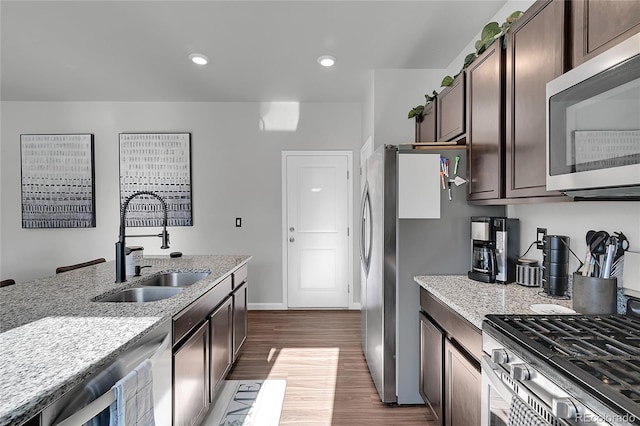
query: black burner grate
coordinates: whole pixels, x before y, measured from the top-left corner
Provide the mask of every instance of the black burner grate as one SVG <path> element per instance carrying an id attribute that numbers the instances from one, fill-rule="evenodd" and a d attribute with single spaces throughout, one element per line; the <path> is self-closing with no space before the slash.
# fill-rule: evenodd
<path id="1" fill-rule="evenodd" d="M 518 343 L 560 366 L 566 364 L 565 371 L 577 378 L 587 376 L 592 378 L 581 382 L 592 384 L 585 387 L 591 392 L 604 392 L 609 395 L 616 394 L 635 405 L 634 411 L 640 404 L 640 318 L 620 315 L 578 315 L 522 316 L 491 316 L 500 330 L 508 330 Z"/>
<path id="2" fill-rule="evenodd" d="M 515 316 L 504 319 L 509 325 L 552 352 L 568 357 L 640 357 L 640 320 L 622 316 Z"/>

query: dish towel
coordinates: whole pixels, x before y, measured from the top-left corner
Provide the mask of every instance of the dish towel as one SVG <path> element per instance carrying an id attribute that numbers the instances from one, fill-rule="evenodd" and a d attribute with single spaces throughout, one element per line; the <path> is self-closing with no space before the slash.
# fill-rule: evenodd
<path id="1" fill-rule="evenodd" d="M 508 421 L 508 426 L 549 426 L 549 423 L 547 422 L 532 409 L 520 398 L 514 395 L 511 400 Z"/>
<path id="2" fill-rule="evenodd" d="M 116 401 L 110 405 L 110 419 L 109 426 L 155 426 L 153 400 L 152 365 L 151 361 L 147 359 L 115 384 L 112 388 L 115 394 Z"/>

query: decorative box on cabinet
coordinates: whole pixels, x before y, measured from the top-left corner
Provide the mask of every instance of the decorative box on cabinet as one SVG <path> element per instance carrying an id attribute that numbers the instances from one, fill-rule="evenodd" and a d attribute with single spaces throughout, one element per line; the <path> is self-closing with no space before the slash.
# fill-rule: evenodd
<path id="1" fill-rule="evenodd" d="M 436 141 L 436 114 L 437 106 L 436 102 L 431 102 L 425 106 L 420 122 L 416 120 L 415 127 L 415 142 L 432 142 Z"/>
<path id="2" fill-rule="evenodd" d="M 454 80 L 452 85 L 443 90 L 436 98 L 437 102 L 436 110 L 437 122 L 436 128 L 437 134 L 437 141 L 442 142 L 451 141 L 460 137 L 465 133 L 465 77 L 464 73 L 460 73 Z"/>
<path id="3" fill-rule="evenodd" d="M 472 63 L 466 70 L 467 128 L 467 141 L 469 161 L 468 200 L 477 200 L 498 199 L 504 197 L 504 108 L 503 95 L 504 73 L 504 52 L 502 48 L 502 37 L 496 41 Z"/>
<path id="4" fill-rule="evenodd" d="M 546 0 L 534 3 L 519 20 L 514 23 L 507 32 L 506 53 L 506 198 L 562 196 L 560 192 L 546 191 L 546 84 L 566 71 L 565 38 L 565 19 L 568 3 L 562 0 Z"/>
<path id="5" fill-rule="evenodd" d="M 627 1 L 615 0 L 572 0 L 571 5 L 571 17 L 573 42 L 572 49 L 572 67 L 579 65 L 640 31 L 640 1 L 636 0 Z"/>

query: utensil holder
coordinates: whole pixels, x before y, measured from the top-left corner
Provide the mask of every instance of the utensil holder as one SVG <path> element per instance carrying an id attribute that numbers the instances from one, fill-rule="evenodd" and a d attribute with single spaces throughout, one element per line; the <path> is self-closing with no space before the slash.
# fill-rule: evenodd
<path id="1" fill-rule="evenodd" d="M 613 314 L 617 312 L 617 277 L 609 278 L 585 277 L 578 273 L 573 273 L 573 309 L 582 314 Z"/>

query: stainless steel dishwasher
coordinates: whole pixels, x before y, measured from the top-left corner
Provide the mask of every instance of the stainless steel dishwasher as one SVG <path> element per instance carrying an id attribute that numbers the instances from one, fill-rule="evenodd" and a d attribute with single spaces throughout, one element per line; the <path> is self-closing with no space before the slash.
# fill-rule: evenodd
<path id="1" fill-rule="evenodd" d="M 114 400 L 114 395 L 111 389 L 115 383 L 135 368 L 143 361 L 149 358 L 152 362 L 154 409 L 155 423 L 159 426 L 170 426 L 172 422 L 172 386 L 171 320 L 166 320 L 114 360 L 101 368 L 44 409 L 40 415 L 40 426 L 78 426 L 82 425 L 97 426 L 109 426 L 109 407 Z"/>

